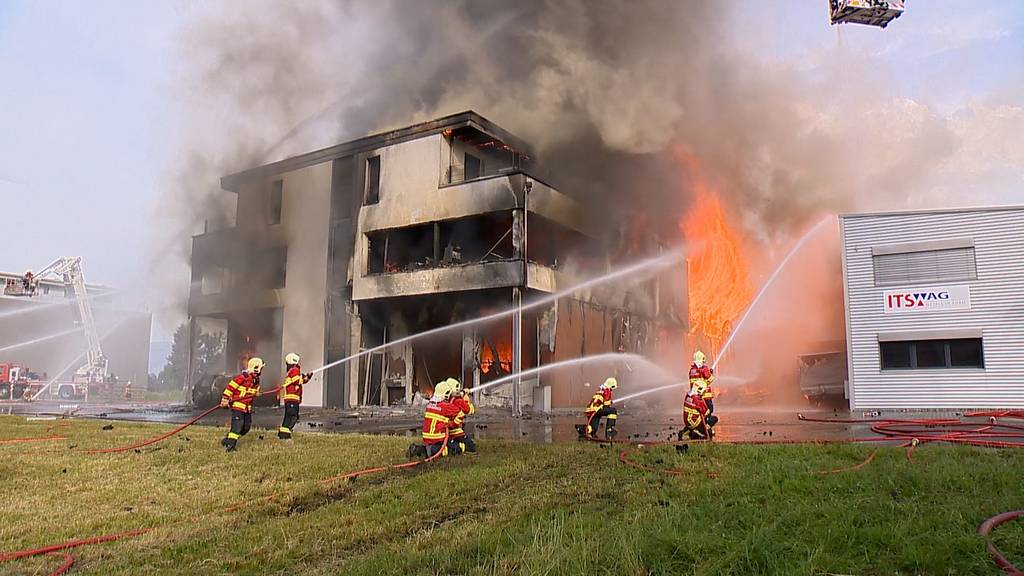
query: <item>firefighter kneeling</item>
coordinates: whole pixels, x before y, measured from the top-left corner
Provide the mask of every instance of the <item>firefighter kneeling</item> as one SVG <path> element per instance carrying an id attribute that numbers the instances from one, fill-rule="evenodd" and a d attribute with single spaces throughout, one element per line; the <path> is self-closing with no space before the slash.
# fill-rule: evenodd
<path id="1" fill-rule="evenodd" d="M 299 365 L 300 357 L 294 353 L 290 353 L 285 357 L 286 369 L 286 377 L 281 389 L 281 398 L 284 403 L 284 417 L 278 432 L 278 439 L 291 439 L 294 427 L 299 420 L 299 410 L 302 399 L 303 385 L 309 381 L 312 375 L 311 373 L 303 374 Z"/>
<path id="2" fill-rule="evenodd" d="M 432 396 L 425 410 L 422 436 L 423 444 L 411 444 L 407 452 L 407 457 L 431 458 L 440 452 L 442 456 L 455 455 L 461 453 L 461 449 L 458 443 L 452 440 L 449 433 L 453 425 L 453 421 L 460 420 L 466 416 L 459 407 L 450 401 L 453 391 L 450 379 L 441 382 L 436 385 Z"/>
<path id="3" fill-rule="evenodd" d="M 460 382 L 450 377 L 447 382 L 451 390 L 450 402 L 458 408 L 461 414 L 453 418 L 449 431 L 449 437 L 452 442 L 458 445 L 460 452 L 476 453 L 476 447 L 472 437 L 467 434 L 463 429 L 465 417 L 476 414 L 476 409 L 470 397 L 469 393 L 464 390 Z"/>
<path id="4" fill-rule="evenodd" d="M 251 427 L 252 405 L 253 400 L 259 395 L 260 375 L 264 366 L 263 360 L 259 358 L 251 358 L 248 362 L 245 370 L 229 382 L 222 395 L 220 406 L 231 410 L 231 425 L 226 437 L 221 442 L 228 452 L 235 451 L 238 439 L 248 433 Z"/>
<path id="5" fill-rule="evenodd" d="M 605 438 L 610 439 L 616 435 L 617 411 L 613 404 L 613 392 L 617 387 L 617 380 L 609 377 L 600 387 L 598 392 L 594 394 L 585 411 L 588 421 L 586 425 L 575 425 L 580 438 L 596 438 L 602 417 L 606 418 Z"/>

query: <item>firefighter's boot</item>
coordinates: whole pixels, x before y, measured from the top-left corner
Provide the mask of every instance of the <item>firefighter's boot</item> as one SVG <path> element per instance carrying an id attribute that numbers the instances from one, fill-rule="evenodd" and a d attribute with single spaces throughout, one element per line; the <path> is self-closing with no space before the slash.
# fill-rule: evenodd
<path id="1" fill-rule="evenodd" d="M 606 423 L 605 434 L 606 439 L 610 440 L 614 438 L 617 434 L 616 425 L 617 418 L 615 414 L 609 415 Z"/>
<path id="2" fill-rule="evenodd" d="M 576 424 L 575 429 L 578 434 L 580 440 L 585 439 L 587 435 L 587 425 L 583 424 Z"/>

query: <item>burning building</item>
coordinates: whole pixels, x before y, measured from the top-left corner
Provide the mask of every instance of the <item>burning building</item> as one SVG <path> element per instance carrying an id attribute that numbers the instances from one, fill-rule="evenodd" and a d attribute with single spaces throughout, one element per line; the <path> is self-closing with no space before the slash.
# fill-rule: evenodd
<path id="1" fill-rule="evenodd" d="M 283 353 L 299 352 L 307 369 L 321 366 L 392 341 L 394 345 L 331 368 L 308 384 L 303 403 L 316 406 L 390 405 L 411 402 L 416 392 L 429 393 L 433 382 L 455 375 L 469 386 L 562 360 L 604 352 L 654 353 L 674 337 L 671 353 L 676 356 L 686 328 L 685 266 L 680 264 L 670 272 L 589 290 L 520 313 L 399 343 L 406 336 L 503 311 L 665 249 L 650 235 L 636 230 L 626 241 L 608 242 L 599 207 L 586 205 L 585 190 L 561 191 L 553 185 L 528 145 L 474 112 L 466 112 L 366 137 L 223 177 L 221 187 L 237 196 L 235 227 L 198 234 L 193 240 L 189 312 L 194 343 L 201 334 L 221 334 L 227 343 L 222 365 L 203 365 L 202 371 L 234 372 L 249 355 L 263 356 L 271 380 L 281 377 Z M 556 369 L 489 390 L 481 402 L 542 409 L 578 406 L 590 395 L 583 383 L 603 380 L 614 366 Z"/>

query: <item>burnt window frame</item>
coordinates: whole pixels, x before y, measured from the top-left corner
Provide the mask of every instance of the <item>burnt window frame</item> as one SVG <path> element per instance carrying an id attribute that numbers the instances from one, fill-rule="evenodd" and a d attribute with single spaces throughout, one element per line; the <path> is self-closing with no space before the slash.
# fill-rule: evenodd
<path id="1" fill-rule="evenodd" d="M 879 367 L 882 372 L 896 372 L 914 370 L 985 370 L 984 338 L 980 337 L 970 337 L 968 338 L 949 338 L 879 341 Z M 979 363 L 974 365 L 953 365 L 951 346 L 954 343 L 968 342 L 969 341 L 977 343 Z M 918 346 L 934 346 L 938 344 L 942 346 L 944 363 L 942 365 L 920 366 L 919 361 Z M 886 347 L 894 347 L 896 346 L 906 346 L 909 357 L 909 365 L 905 366 L 886 365 Z"/>
<path id="2" fill-rule="evenodd" d="M 282 223 L 283 209 L 283 179 L 277 179 L 272 181 L 268 199 L 268 221 L 269 225 L 278 225 Z"/>
<path id="3" fill-rule="evenodd" d="M 463 152 L 463 182 L 473 181 L 482 178 L 484 175 L 484 159 L 471 153 L 467 152 Z M 475 166 L 475 174 L 471 176 L 469 168 L 471 158 Z"/>
<path id="4" fill-rule="evenodd" d="M 380 200 L 381 184 L 382 163 L 380 154 L 376 154 L 366 158 L 364 166 L 365 167 L 363 205 L 366 206 L 379 204 Z"/>

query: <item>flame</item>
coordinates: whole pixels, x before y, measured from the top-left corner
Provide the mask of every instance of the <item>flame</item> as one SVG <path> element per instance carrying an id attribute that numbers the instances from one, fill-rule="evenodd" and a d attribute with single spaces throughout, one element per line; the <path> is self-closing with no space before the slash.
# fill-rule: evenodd
<path id="1" fill-rule="evenodd" d="M 497 347 L 501 371 L 505 373 L 511 373 L 512 353 L 512 348 L 510 343 L 500 342 L 495 342 L 496 349 Z M 485 345 L 481 347 L 481 372 L 489 375 L 494 368 L 495 360 L 490 346 Z"/>
<path id="2" fill-rule="evenodd" d="M 702 345 L 709 347 L 705 352 L 712 357 L 730 333 L 734 321 L 741 315 L 754 295 L 749 279 L 748 264 L 744 256 L 743 245 L 740 235 L 727 218 L 721 201 L 710 184 L 701 177 L 696 160 L 690 157 L 680 159 L 691 168 L 690 172 L 695 179 L 693 204 L 679 223 L 679 227 L 693 248 L 688 263 L 688 291 L 691 347 Z"/>

